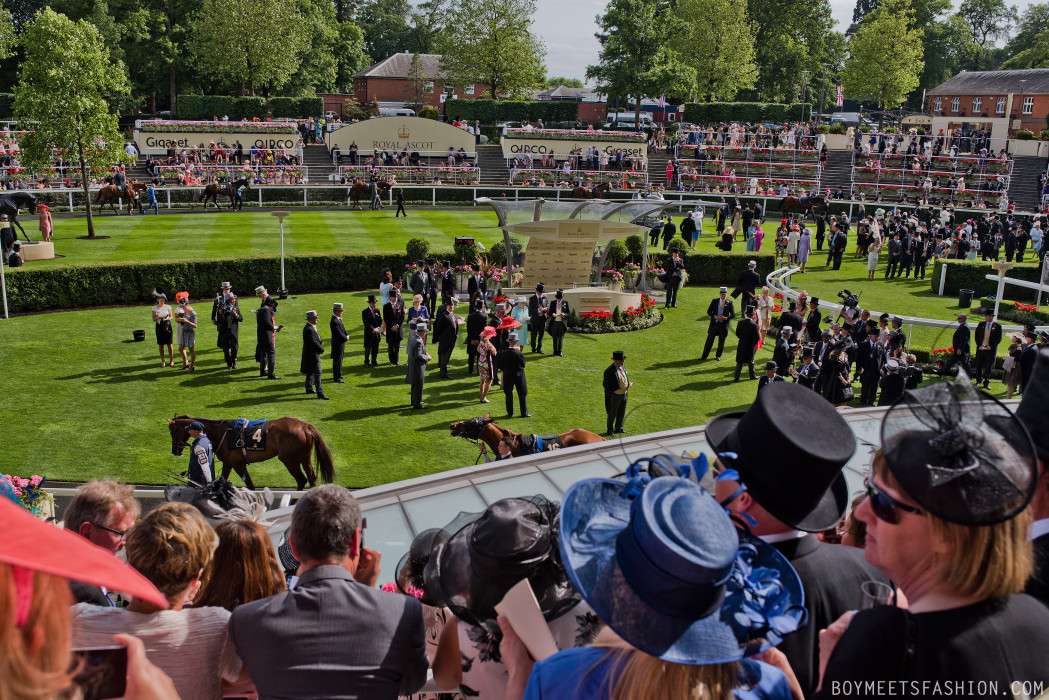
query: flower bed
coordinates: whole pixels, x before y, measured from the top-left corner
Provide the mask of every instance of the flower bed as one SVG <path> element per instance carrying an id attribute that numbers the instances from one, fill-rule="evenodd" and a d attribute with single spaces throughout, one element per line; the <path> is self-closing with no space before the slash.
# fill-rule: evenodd
<path id="1" fill-rule="evenodd" d="M 561 130 L 544 129 L 540 130 L 507 129 L 501 138 L 508 139 L 556 140 L 606 142 L 610 141 L 636 143 L 644 143 L 648 140 L 643 133 L 617 131 Z"/>
<path id="2" fill-rule="evenodd" d="M 13 492 L 21 506 L 37 517 L 45 520 L 55 517 L 55 504 L 53 495 L 42 488 L 47 479 L 36 474 L 26 478 L 3 474 L 0 478 Z"/>
<path id="3" fill-rule="evenodd" d="M 655 302 L 645 294 L 642 294 L 640 306 L 636 307 L 629 307 L 625 310 L 618 310 L 620 323 L 616 323 L 616 314 L 605 311 L 596 311 L 577 314 L 573 313 L 568 322 L 569 332 L 588 333 L 601 333 L 624 332 L 653 327 L 662 321 L 662 314 L 655 306 Z"/>
<path id="4" fill-rule="evenodd" d="M 231 133 L 268 134 L 272 135 L 281 134 L 298 134 L 295 124 L 288 122 L 270 122 L 176 121 L 146 121 L 141 123 L 139 130 L 143 132 L 156 133 Z"/>

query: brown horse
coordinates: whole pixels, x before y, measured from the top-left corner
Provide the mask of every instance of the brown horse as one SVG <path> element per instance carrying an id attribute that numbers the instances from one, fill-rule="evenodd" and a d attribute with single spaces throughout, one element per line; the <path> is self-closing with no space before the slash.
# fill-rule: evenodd
<path id="1" fill-rule="evenodd" d="M 358 181 L 348 189 L 345 201 L 349 201 L 352 196 L 354 205 L 353 206 L 358 209 L 362 208 L 360 204 L 360 199 L 363 194 L 369 190 L 369 182 Z M 387 193 L 391 189 L 391 184 L 387 181 L 381 179 L 377 184 L 380 195 Z"/>
<path id="2" fill-rule="evenodd" d="M 574 188 L 572 192 L 572 198 L 579 199 L 601 199 L 606 194 L 611 191 L 611 184 L 607 182 L 603 182 L 591 188 L 582 187 L 582 186 Z"/>
<path id="3" fill-rule="evenodd" d="M 507 428 L 502 428 L 493 422 L 490 413 L 470 419 L 450 423 L 450 435 L 461 437 L 474 441 L 484 441 L 496 453 L 498 444 L 503 437 L 510 437 L 513 442 L 511 446 L 511 453 L 514 457 L 528 454 L 522 444 L 523 434 L 518 434 Z M 558 435 L 563 448 L 605 441 L 601 436 L 583 429 L 574 429 Z"/>
<path id="4" fill-rule="evenodd" d="M 115 214 L 120 215 L 115 203 L 125 197 L 125 193 L 116 185 L 109 184 L 98 190 L 94 204 L 98 206 L 100 213 L 108 204 Z M 127 199 L 127 207 L 129 216 L 133 213 L 133 206 L 137 206 L 138 210 L 144 215 L 144 211 L 138 193 L 147 190 L 147 185 L 143 183 L 131 182 L 126 185 L 127 194 L 131 195 Z"/>
<path id="5" fill-rule="evenodd" d="M 803 216 L 812 216 L 814 207 L 818 205 L 822 209 L 826 209 L 825 198 L 821 195 L 812 195 L 802 198 L 798 198 L 791 196 L 785 196 L 781 202 L 780 210 L 784 215 L 788 214 L 792 211 L 799 211 L 803 213 Z"/>
<path id="6" fill-rule="evenodd" d="M 247 469 L 249 462 L 258 462 L 278 457 L 295 480 L 299 490 L 316 484 L 317 477 L 311 462 L 311 451 L 315 452 L 321 477 L 325 483 L 332 483 L 335 478 L 332 454 L 317 429 L 306 421 L 291 417 L 285 417 L 267 421 L 266 450 L 252 451 L 237 448 L 227 441 L 227 430 L 235 421 L 188 417 L 176 414 L 174 419 L 168 419 L 173 455 L 181 456 L 190 439 L 186 426 L 195 421 L 199 421 L 213 446 L 215 455 L 223 464 L 221 477 L 228 478 L 232 468 L 239 475 L 250 490 L 255 488 Z"/>
<path id="7" fill-rule="evenodd" d="M 243 178 L 233 181 L 228 181 L 221 183 L 210 183 L 205 186 L 200 199 L 206 211 L 209 200 L 213 201 L 216 209 L 221 209 L 217 202 L 220 195 L 230 198 L 230 209 L 234 209 L 239 204 L 242 208 L 242 200 L 238 203 L 237 192 L 242 185 L 250 190 L 250 180 Z"/>

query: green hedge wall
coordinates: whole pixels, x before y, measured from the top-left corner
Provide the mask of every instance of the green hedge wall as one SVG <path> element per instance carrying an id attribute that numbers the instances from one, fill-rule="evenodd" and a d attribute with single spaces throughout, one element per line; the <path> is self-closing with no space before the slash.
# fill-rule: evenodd
<path id="1" fill-rule="evenodd" d="M 287 118 L 300 119 L 310 117 L 323 117 L 324 107 L 323 99 L 316 97 L 293 98 L 287 97 L 276 97 L 269 100 L 268 105 L 271 116 L 275 118 Z"/>
<path id="2" fill-rule="evenodd" d="M 267 116 L 266 98 L 258 97 L 238 97 L 211 95 L 178 95 L 176 104 L 177 108 L 176 114 L 178 118 L 188 120 L 210 120 L 214 117 L 228 116 L 232 120 L 252 119 L 256 117 L 262 119 Z"/>
<path id="3" fill-rule="evenodd" d="M 7 120 L 13 119 L 14 113 L 13 114 L 14 97 L 14 93 L 0 93 L 0 119 Z"/>
<path id="4" fill-rule="evenodd" d="M 773 253 L 764 254 L 743 251 L 739 252 L 692 252 L 682 249 L 686 253 L 683 257 L 688 278 L 688 284 L 701 286 L 724 285 L 733 287 L 741 272 L 747 269 L 748 262 L 754 259 L 757 263 L 757 273 L 763 278 L 775 269 L 775 258 Z M 663 267 L 663 261 L 670 255 L 661 251 L 654 253 L 650 249 L 650 267 Z"/>
<path id="5" fill-rule="evenodd" d="M 445 113 L 449 120 L 456 119 L 479 120 L 484 124 L 493 124 L 498 121 L 534 121 L 542 118 L 546 122 L 574 121 L 577 116 L 577 105 L 573 102 L 521 101 L 479 99 L 456 99 L 445 102 Z"/>
<path id="6" fill-rule="evenodd" d="M 744 102 L 715 102 L 713 103 L 685 103 L 683 121 L 692 123 L 727 122 L 739 121 L 750 122 L 770 121 L 778 123 L 789 121 L 808 121 L 811 113 L 811 104 L 795 104 Z"/>
<path id="7" fill-rule="evenodd" d="M 980 297 L 997 294 L 997 283 L 984 277 L 989 274 L 998 275 L 989 262 L 956 260 L 936 260 L 933 267 L 930 285 L 931 291 L 938 292 L 942 266 L 946 263 L 947 271 L 944 288 L 944 295 L 956 295 L 961 288 L 975 290 L 974 300 Z M 1039 266 L 1036 262 L 1022 263 L 1011 269 L 1005 276 L 1031 282 L 1038 282 Z M 1035 291 L 1006 285 L 1006 296 L 1012 299 L 1021 300 L 1029 298 L 1034 299 Z"/>

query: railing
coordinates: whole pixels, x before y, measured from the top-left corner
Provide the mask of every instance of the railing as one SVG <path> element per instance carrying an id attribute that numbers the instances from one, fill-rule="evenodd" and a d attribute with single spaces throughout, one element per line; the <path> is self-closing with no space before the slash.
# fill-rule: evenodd
<path id="1" fill-rule="evenodd" d="M 339 166 L 339 176 L 345 178 L 348 182 L 353 176 L 363 180 L 368 180 L 373 174 L 384 180 L 395 179 L 406 184 L 435 184 L 434 180 L 439 180 L 441 184 L 446 183 L 456 185 L 474 185 L 480 180 L 480 167 L 467 166 Z"/>
<path id="2" fill-rule="evenodd" d="M 867 155 L 855 154 L 850 180 L 852 192 L 876 195 L 884 191 L 889 195 L 923 197 L 939 202 L 962 201 L 985 205 L 997 204 L 1010 185 L 1013 161 L 987 157 L 943 156 L 927 156 L 923 154 L 876 153 Z M 944 178 L 955 181 L 954 186 L 940 181 Z"/>
<path id="3" fill-rule="evenodd" d="M 234 166 L 210 165 L 175 166 L 159 165 L 154 167 L 154 176 L 177 181 L 181 181 L 188 175 L 199 184 L 207 183 L 212 178 L 219 180 L 235 180 L 247 177 L 253 184 L 274 185 L 305 184 L 308 180 L 308 166 Z"/>
<path id="4" fill-rule="evenodd" d="M 644 186 L 648 183 L 648 173 L 644 171 L 631 171 L 608 170 L 599 171 L 587 170 L 539 169 L 521 169 L 515 168 L 510 171 L 510 181 L 513 186 L 529 186 L 534 187 L 549 186 L 559 186 L 563 184 L 570 184 L 574 186 L 581 181 L 585 184 L 588 179 L 594 184 L 607 181 L 616 184 L 621 188 Z"/>

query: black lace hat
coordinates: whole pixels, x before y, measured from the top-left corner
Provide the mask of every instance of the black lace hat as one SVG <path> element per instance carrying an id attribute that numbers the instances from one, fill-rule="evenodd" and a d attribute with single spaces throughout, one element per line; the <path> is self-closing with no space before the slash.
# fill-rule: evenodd
<path id="1" fill-rule="evenodd" d="M 1035 446 L 1024 424 L 1001 403 L 967 382 L 950 381 L 910 391 L 885 414 L 881 428 L 883 454 L 886 464 L 904 492 L 922 508 L 948 522 L 974 526 L 995 524 L 1013 518 L 1025 508 L 1033 496 L 1037 481 L 1037 462 Z"/>

